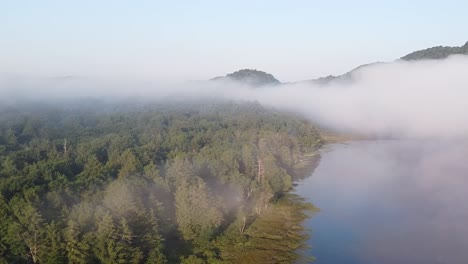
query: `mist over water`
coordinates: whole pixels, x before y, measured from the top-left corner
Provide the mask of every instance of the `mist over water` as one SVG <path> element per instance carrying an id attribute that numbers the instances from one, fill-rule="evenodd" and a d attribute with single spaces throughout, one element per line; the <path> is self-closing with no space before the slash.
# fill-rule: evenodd
<path id="1" fill-rule="evenodd" d="M 414 264 L 441 263 L 457 264 L 465 263 L 468 258 L 468 227 L 465 222 L 468 218 L 467 192 L 468 180 L 467 174 L 468 170 L 468 146 L 467 142 L 412 140 L 387 140 L 383 141 L 363 141 L 333 145 L 322 152 L 321 163 L 312 176 L 300 183 L 296 191 L 322 210 L 305 223 L 312 231 L 312 236 L 309 242 L 312 248 L 309 254 L 318 258 L 317 263 L 354 263 L 359 264 L 384 263 L 410 263 Z"/>
<path id="2" fill-rule="evenodd" d="M 312 229 L 312 255 L 318 258 L 318 263 L 354 263 L 358 264 L 389 263 L 448 263 L 452 264 L 465 263 L 468 258 L 468 209 L 467 205 L 468 195 L 468 140 L 468 56 L 452 56 L 447 59 L 410 62 L 400 61 L 366 66 L 352 72 L 349 80 L 336 80 L 324 85 L 308 82 L 291 83 L 270 87 L 254 88 L 234 82 L 188 82 L 161 83 L 156 81 L 100 80 L 73 77 L 61 78 L 28 77 L 5 75 L 0 76 L 0 104 L 14 104 L 20 100 L 43 101 L 89 97 L 121 100 L 131 97 L 149 100 L 174 100 L 183 105 L 193 99 L 222 99 L 255 101 L 281 109 L 301 113 L 317 124 L 341 131 L 369 135 L 374 137 L 406 139 L 368 142 L 355 142 L 348 145 L 334 145 L 323 153 L 322 160 L 315 173 L 298 187 L 298 192 L 323 210 L 307 223 Z"/>

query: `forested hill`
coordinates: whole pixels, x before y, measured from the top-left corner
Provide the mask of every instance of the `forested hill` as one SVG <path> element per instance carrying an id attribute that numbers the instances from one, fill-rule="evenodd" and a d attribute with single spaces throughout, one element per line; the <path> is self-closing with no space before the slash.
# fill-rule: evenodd
<path id="1" fill-rule="evenodd" d="M 401 60 L 410 61 L 428 59 L 442 59 L 446 58 L 451 55 L 468 55 L 468 42 L 466 42 L 465 45 L 458 47 L 453 47 L 439 46 L 417 51 L 411 53 L 400 58 Z M 307 80 L 306 82 L 313 83 L 317 85 L 324 85 L 328 84 L 333 81 L 351 81 L 353 72 L 362 68 L 365 67 L 381 63 L 383 62 L 376 62 L 372 63 L 361 65 L 346 73 L 337 76 L 331 75 L 325 77 L 321 77 L 316 79 Z"/>
<path id="2" fill-rule="evenodd" d="M 210 80 L 221 81 L 226 80 L 240 83 L 255 87 L 278 85 L 282 83 L 279 81 L 271 74 L 261 71 L 249 69 L 244 69 L 228 74 L 223 77 L 216 77 Z"/>
<path id="3" fill-rule="evenodd" d="M 336 75 L 330 75 L 325 77 L 321 77 L 316 79 L 307 80 L 304 82 L 309 82 L 318 85 L 325 85 L 333 81 L 338 81 L 345 82 L 352 81 L 352 76 L 354 72 L 366 67 L 373 65 L 379 64 L 382 62 L 374 62 L 376 63 L 372 63 L 361 65 L 357 67 L 346 73 L 340 75 L 334 76 Z"/>
<path id="4" fill-rule="evenodd" d="M 292 185 L 293 181 L 308 164 L 307 153 L 313 152 L 322 143 L 317 130 L 309 123 L 296 116 L 285 114 L 263 107 L 256 103 L 204 102 L 181 104 L 107 104 L 95 101 L 85 107 L 65 102 L 60 106 L 36 105 L 1 107 L 0 124 L 0 263 L 245 263 L 251 261 L 258 263 L 290 263 L 295 259 L 294 250 L 300 246 L 303 237 L 297 222 L 306 216 L 297 211 L 291 211 L 292 205 L 284 206 L 276 203 Z M 283 209 L 269 210 L 273 207 Z"/>
<path id="5" fill-rule="evenodd" d="M 433 59 L 442 59 L 446 58 L 451 55 L 461 54 L 466 55 L 468 55 L 468 42 L 466 42 L 465 45 L 458 47 L 439 46 L 426 49 L 413 52 L 401 58 L 403 60 L 412 60 Z"/>
<path id="6" fill-rule="evenodd" d="M 228 74 L 225 76 L 216 77 L 211 79 L 213 81 L 220 81 L 227 80 L 249 85 L 249 86 L 256 87 L 278 85 L 283 84 L 272 75 L 262 71 L 246 69 L 244 69 Z M 468 41 L 463 46 L 457 47 L 438 46 L 413 52 L 400 58 L 402 60 L 407 61 L 429 59 L 444 59 L 451 55 L 468 55 Z M 318 85 L 326 85 L 333 81 L 343 81 L 345 82 L 352 81 L 352 73 L 367 66 L 383 63 L 381 62 L 370 63 L 361 65 L 341 75 L 331 75 L 323 77 L 301 81 L 311 83 Z"/>

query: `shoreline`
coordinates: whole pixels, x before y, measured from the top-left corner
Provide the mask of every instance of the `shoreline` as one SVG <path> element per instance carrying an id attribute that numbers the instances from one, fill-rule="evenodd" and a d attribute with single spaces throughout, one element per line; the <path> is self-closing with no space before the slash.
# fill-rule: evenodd
<path id="1" fill-rule="evenodd" d="M 240 235 L 233 230 L 226 236 L 219 240 L 214 242 L 215 246 L 221 249 L 220 254 L 223 260 L 230 263 L 309 263 L 313 261 L 314 257 L 308 257 L 300 253 L 300 250 L 308 248 L 306 241 L 310 238 L 310 234 L 304 225 L 304 221 L 314 216 L 312 215 L 319 210 L 312 203 L 305 201 L 305 198 L 295 193 L 295 188 L 299 181 L 311 176 L 319 164 L 321 157 L 319 152 L 323 147 L 323 145 L 313 153 L 303 155 L 307 159 L 302 161 L 300 166 L 294 168 L 295 175 L 292 188 L 285 192 L 260 215 L 251 223 L 244 233 Z M 230 247 L 226 247 L 229 243 Z"/>

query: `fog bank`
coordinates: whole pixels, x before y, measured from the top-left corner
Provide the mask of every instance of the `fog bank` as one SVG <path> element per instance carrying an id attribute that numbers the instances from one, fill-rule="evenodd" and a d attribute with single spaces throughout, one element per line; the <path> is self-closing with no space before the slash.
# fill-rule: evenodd
<path id="1" fill-rule="evenodd" d="M 458 264 L 467 263 L 468 229 L 465 221 L 468 217 L 467 194 L 468 179 L 466 175 L 468 165 L 465 161 L 468 154 L 468 142 L 423 140 L 382 140 L 380 141 L 358 141 L 345 145 L 332 145 L 328 151 L 322 153 L 321 163 L 312 176 L 297 186 L 299 194 L 312 202 L 322 210 L 305 225 L 312 229 L 311 245 L 313 255 L 317 257 L 319 263 L 350 263 L 354 264 L 389 263 L 445 263 Z"/>
<path id="2" fill-rule="evenodd" d="M 49 78 L 34 78 L 4 74 L 0 76 L 0 93 L 2 103 L 13 103 L 22 98 L 44 100 L 55 98 L 99 97 L 114 98 L 140 97 L 147 99 L 177 99 L 182 103 L 186 100 L 197 98 L 218 98 L 238 100 L 256 100 L 263 104 L 301 113 L 322 125 L 345 131 L 382 136 L 407 137 L 460 137 L 468 133 L 468 69 L 468 56 L 453 56 L 443 60 L 433 60 L 410 62 L 401 61 L 369 65 L 351 72 L 349 80 L 338 79 L 323 85 L 311 82 L 300 82 L 270 87 L 253 88 L 239 83 L 224 81 L 200 81 L 173 83 L 162 83 L 155 81 L 137 82 L 126 80 L 98 80 L 89 78 L 73 77 Z"/>

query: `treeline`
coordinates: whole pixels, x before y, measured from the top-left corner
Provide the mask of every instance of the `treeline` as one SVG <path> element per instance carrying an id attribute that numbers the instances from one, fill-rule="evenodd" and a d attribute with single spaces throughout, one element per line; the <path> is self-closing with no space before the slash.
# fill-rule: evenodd
<path id="1" fill-rule="evenodd" d="M 66 102 L 52 106 L 27 104 L 20 106 L 2 107 L 0 117 L 0 263 L 216 263 L 235 262 L 235 256 L 226 257 L 225 250 L 249 245 L 249 228 L 267 208 L 291 188 L 297 168 L 301 168 L 306 159 L 304 155 L 317 149 L 321 142 L 318 132 L 311 124 L 296 116 L 265 108 L 256 103 L 212 102 L 182 103 L 131 103 L 121 104 L 89 101 L 85 104 Z M 238 236 L 243 242 L 238 245 L 225 243 Z"/>

